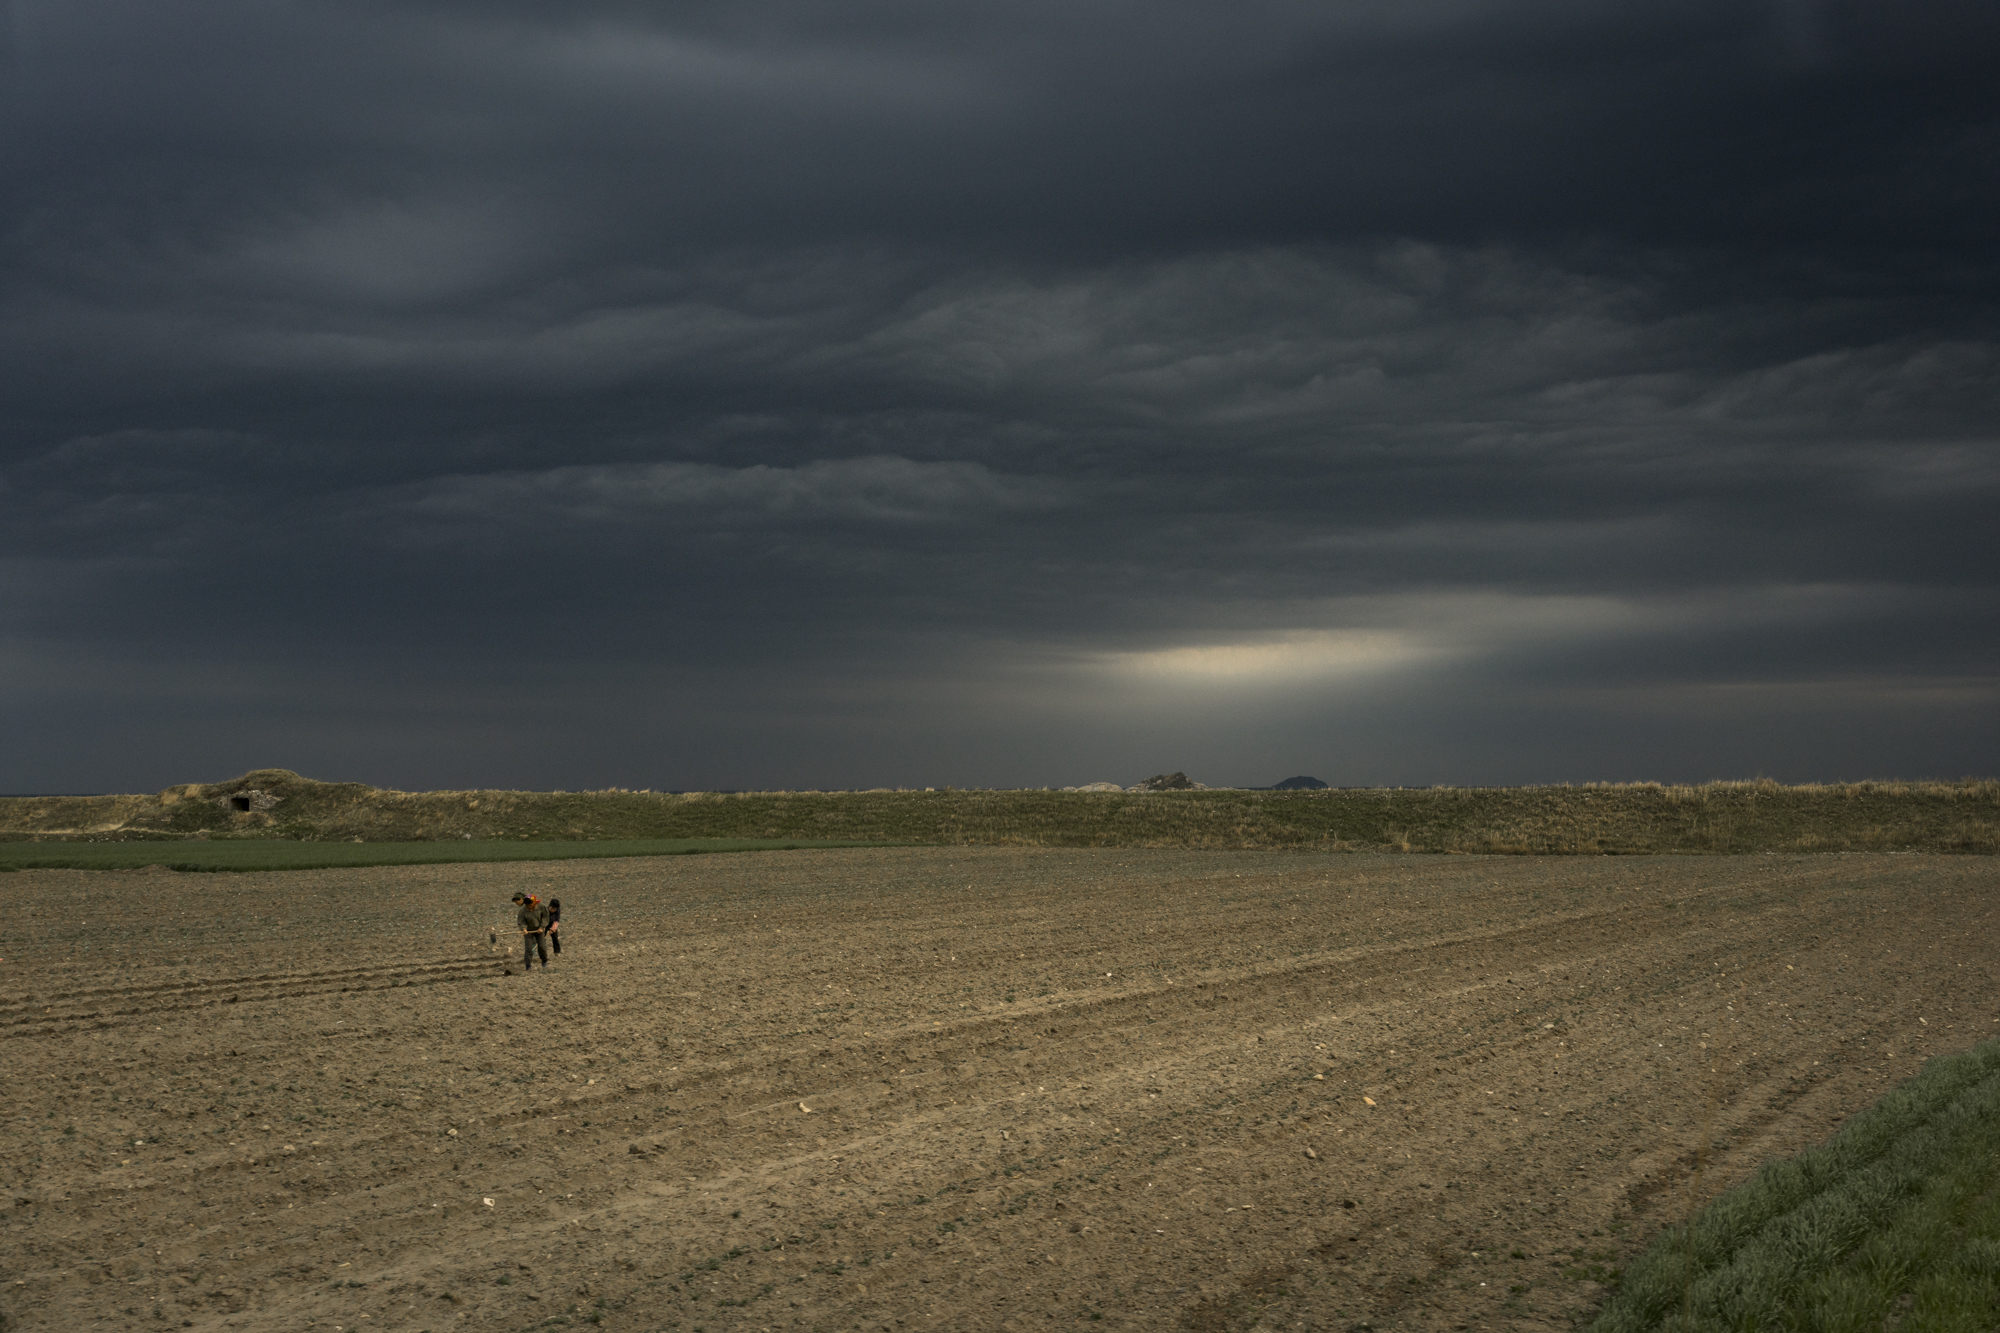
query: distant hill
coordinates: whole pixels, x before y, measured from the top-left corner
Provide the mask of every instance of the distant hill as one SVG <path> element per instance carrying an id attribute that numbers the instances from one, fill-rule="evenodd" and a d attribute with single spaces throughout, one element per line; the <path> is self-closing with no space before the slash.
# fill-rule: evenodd
<path id="1" fill-rule="evenodd" d="M 1328 788 L 1316 778 L 1296 776 L 1273 790 L 1104 790 L 769 792 L 738 793 L 450 791 L 415 793 L 309 780 L 293 772 L 268 768 L 217 784 L 183 783 L 150 795 L 0 798 L 0 869 L 46 859 L 37 842 L 166 843 L 159 864 L 209 864 L 185 842 L 272 839 L 300 842 L 457 842 L 468 860 L 494 860 L 498 844 L 569 843 L 581 848 L 631 841 L 876 842 L 1003 846 L 1265 848 L 1535 854 L 1942 851 L 2000 853 L 2000 781 L 1869 782 L 1787 787 L 1768 780 L 1680 785 L 1642 783 L 1520 788 Z M 352 863 L 365 848 L 321 860 L 315 864 Z"/>

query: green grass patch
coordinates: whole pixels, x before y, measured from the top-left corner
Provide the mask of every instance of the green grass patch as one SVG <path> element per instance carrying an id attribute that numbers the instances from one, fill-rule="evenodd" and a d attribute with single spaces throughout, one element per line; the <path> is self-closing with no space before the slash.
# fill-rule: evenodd
<path id="1" fill-rule="evenodd" d="M 269 871 L 447 863 L 537 861 L 596 858 L 656 856 L 882 845 L 850 841 L 783 839 L 671 839 L 584 841 L 324 842 L 236 838 L 163 841 L 76 842 L 0 842 L 0 870 L 45 869 L 128 869 L 160 864 L 177 871 Z"/>
<path id="2" fill-rule="evenodd" d="M 1819 1333 L 1989 1333 L 2000 1324 L 2000 1039 L 1962 1054 L 1931 1060 L 1917 1076 L 1847 1124 L 1825 1144 L 1772 1164 L 1683 1225 L 1669 1229 L 1627 1270 L 1620 1288 L 1589 1327 L 1591 1333 L 1707 1333 L 1712 1330 L 1795 1330 Z"/>

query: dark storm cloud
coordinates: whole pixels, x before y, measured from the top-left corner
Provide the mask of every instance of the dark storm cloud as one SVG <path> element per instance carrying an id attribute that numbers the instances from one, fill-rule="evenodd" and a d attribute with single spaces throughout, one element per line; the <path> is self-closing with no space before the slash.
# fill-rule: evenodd
<path id="1" fill-rule="evenodd" d="M 1606 230 L 1665 243 L 1746 238 L 1983 247 L 1996 96 L 1985 77 L 2000 34 L 1989 7 L 1670 4 L 872 6 L 159 6 L 20 4 L 24 49 L 15 158 L 28 170 L 24 198 L 52 219 L 86 202 L 85 261 L 101 265 L 105 242 L 170 243 L 209 259 L 340 211 L 401 203 L 449 236 L 479 213 L 486 223 L 419 293 L 533 274 L 533 260 L 481 267 L 538 228 L 560 233 L 568 263 L 654 257 L 674 244 L 819 240 L 830 234 L 971 235 L 1065 249 L 1309 239 L 1360 231 L 1471 241 L 1527 231 L 1567 236 Z M 322 282 L 371 244 L 354 234 L 319 238 Z M 394 249 L 394 222 L 380 220 L 377 242 Z M 353 294 L 380 295 L 362 275 Z"/>
<path id="2" fill-rule="evenodd" d="M 15 4 L 11 11 L 0 339 L 0 640 L 20 744 L 8 786 L 140 785 L 275 761 L 400 782 L 1038 782 L 1207 763 L 1211 780 L 1260 781 L 1347 755 L 1333 780 L 1516 780 L 1642 771 L 1958 771 L 1995 738 L 1996 297 L 1997 21 L 1985 7 L 1812 4 L 979 5 Z"/>

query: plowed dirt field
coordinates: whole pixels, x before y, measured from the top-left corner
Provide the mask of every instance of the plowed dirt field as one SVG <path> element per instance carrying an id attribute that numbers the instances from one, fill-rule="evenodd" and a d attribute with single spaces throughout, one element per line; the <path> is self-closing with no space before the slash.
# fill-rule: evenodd
<path id="1" fill-rule="evenodd" d="M 1099 850 L 897 849 L 229 875 L 45 871 L 11 874 L 0 1027 L 8 1079 L 0 1314 L 15 1328 L 486 1330 L 598 1325 L 609 1329 L 1562 1328 L 1601 1297 L 1596 1279 L 1762 1160 L 1817 1142 L 1927 1059 L 2000 1033 L 2000 862 L 1925 856 L 1535 859 Z M 561 896 L 567 948 L 549 971 L 504 968 L 516 888 Z"/>

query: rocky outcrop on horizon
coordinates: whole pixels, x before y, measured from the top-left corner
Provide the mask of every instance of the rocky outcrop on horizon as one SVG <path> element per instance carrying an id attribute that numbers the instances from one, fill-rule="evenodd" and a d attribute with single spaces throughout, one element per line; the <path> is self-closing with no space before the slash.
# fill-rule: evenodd
<path id="1" fill-rule="evenodd" d="M 1110 782 L 1096 782 L 1075 786 L 1065 786 L 1061 790 L 1067 792 L 1083 792 L 1154 793 L 1174 791 L 1203 791 L 1212 789 L 1207 785 L 1190 780 L 1184 772 L 1177 771 L 1170 774 L 1157 774 L 1136 784 L 1125 786 Z"/>

